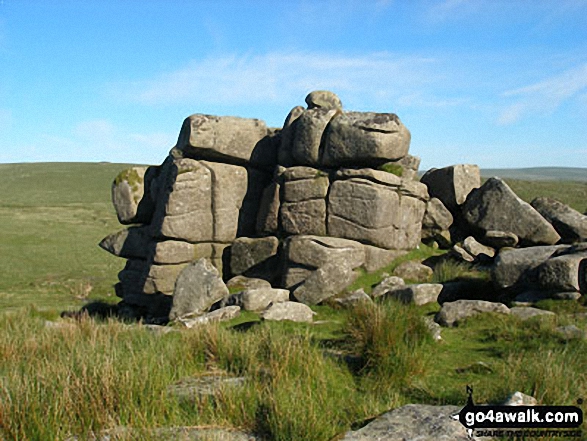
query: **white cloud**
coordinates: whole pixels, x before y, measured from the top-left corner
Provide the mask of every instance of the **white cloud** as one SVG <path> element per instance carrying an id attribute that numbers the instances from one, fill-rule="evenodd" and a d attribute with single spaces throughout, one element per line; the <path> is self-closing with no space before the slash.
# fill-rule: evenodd
<path id="1" fill-rule="evenodd" d="M 203 104 L 237 105 L 295 103 L 311 90 L 322 89 L 331 90 L 352 101 L 363 102 L 389 100 L 427 87 L 439 79 L 438 68 L 439 61 L 433 58 L 415 55 L 411 56 L 399 55 L 386 52 L 355 56 L 293 52 L 289 53 L 270 53 L 262 55 L 227 56 L 194 61 L 175 71 L 165 73 L 155 78 L 121 84 L 110 85 L 110 92 L 123 99 L 153 105 L 192 102 Z"/>
<path id="2" fill-rule="evenodd" d="M 587 90 L 587 62 L 555 76 L 531 85 L 504 92 L 501 97 L 508 98 L 513 98 L 514 102 L 506 107 L 501 113 L 498 118 L 499 124 L 511 124 L 518 121 L 528 114 L 535 113 L 544 114 L 548 114 L 554 111 L 562 105 L 566 101 L 575 97 L 580 99 L 582 94 Z"/>

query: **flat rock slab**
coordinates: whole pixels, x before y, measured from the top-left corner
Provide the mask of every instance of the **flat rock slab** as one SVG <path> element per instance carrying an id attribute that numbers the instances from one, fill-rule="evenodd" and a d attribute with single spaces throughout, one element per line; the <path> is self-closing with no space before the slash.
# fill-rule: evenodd
<path id="1" fill-rule="evenodd" d="M 465 428 L 458 420 L 451 419 L 451 415 L 458 413 L 462 408 L 455 406 L 439 406 L 410 404 L 383 414 L 361 429 L 348 432 L 342 440 L 349 441 L 470 441 Z"/>
<path id="2" fill-rule="evenodd" d="M 513 307 L 509 309 L 511 313 L 519 318 L 524 321 L 535 317 L 544 316 L 555 316 L 554 312 L 531 307 Z"/>
<path id="3" fill-rule="evenodd" d="M 207 324 L 220 322 L 232 320 L 240 315 L 241 306 L 234 305 L 232 306 L 227 306 L 197 317 L 191 318 L 178 318 L 177 320 L 187 328 L 194 328 L 192 327 L 207 325 Z"/>
<path id="4" fill-rule="evenodd" d="M 174 396 L 182 401 L 195 402 L 205 397 L 212 396 L 228 388 L 242 387 L 247 380 L 243 377 L 230 377 L 214 374 L 182 379 L 177 383 L 168 387 L 167 390 L 168 394 Z"/>
<path id="5" fill-rule="evenodd" d="M 276 303 L 261 313 L 261 319 L 272 321 L 278 321 L 287 320 L 297 322 L 305 322 L 310 323 L 313 321 L 313 317 L 316 313 L 311 310 L 308 306 L 301 303 L 287 301 L 287 302 Z"/>
<path id="6" fill-rule="evenodd" d="M 463 320 L 469 317 L 482 313 L 490 312 L 495 313 L 509 314 L 510 310 L 507 306 L 501 303 L 497 303 L 480 300 L 456 300 L 458 301 L 444 303 L 441 310 L 436 314 L 435 319 L 436 322 L 445 327 L 451 327 L 456 326 Z"/>

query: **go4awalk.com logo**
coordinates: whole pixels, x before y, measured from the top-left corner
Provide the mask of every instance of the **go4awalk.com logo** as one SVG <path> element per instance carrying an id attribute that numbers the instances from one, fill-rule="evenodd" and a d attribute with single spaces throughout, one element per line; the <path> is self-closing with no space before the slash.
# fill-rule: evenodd
<path id="1" fill-rule="evenodd" d="M 582 434 L 579 428 L 583 422 L 583 411 L 577 406 L 535 406 L 475 405 L 472 397 L 473 391 L 472 387 L 467 386 L 468 399 L 465 407 L 457 414 L 452 417 L 459 421 L 468 431 L 469 437 L 478 436 L 486 436 L 497 437 L 502 436 L 528 439 L 534 437 L 561 437 L 562 439 L 581 438 Z"/>

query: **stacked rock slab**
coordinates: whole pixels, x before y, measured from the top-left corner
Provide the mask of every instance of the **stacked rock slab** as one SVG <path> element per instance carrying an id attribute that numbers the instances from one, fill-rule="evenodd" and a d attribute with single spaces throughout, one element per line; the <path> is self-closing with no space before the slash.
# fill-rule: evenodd
<path id="1" fill-rule="evenodd" d="M 420 242 L 422 220 L 428 199 L 427 186 L 413 180 L 420 159 L 409 155 L 410 133 L 396 115 L 387 113 L 345 112 L 337 96 L 328 91 L 314 91 L 306 97 L 307 108 L 295 107 L 288 116 L 282 129 L 269 129 L 261 120 L 196 114 L 184 120 L 176 145 L 161 166 L 146 168 L 135 167 L 120 173 L 113 185 L 113 200 L 120 222 L 130 227 L 103 239 L 101 247 L 129 261 L 120 275 L 116 293 L 127 303 L 144 307 L 147 315 L 167 315 L 177 278 L 190 263 L 202 258 L 209 260 L 227 280 L 232 275 L 259 277 L 290 290 L 292 299 L 309 304 L 318 303 L 340 292 L 353 281 L 359 266 L 372 271 L 392 261 L 399 253 L 415 248 Z M 313 257 L 299 250 L 314 249 Z M 162 302 L 168 310 L 160 310 Z"/>

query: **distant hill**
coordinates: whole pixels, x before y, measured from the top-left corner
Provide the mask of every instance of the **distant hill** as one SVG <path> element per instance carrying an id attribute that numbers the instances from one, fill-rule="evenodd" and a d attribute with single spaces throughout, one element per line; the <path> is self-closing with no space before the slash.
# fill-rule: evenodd
<path id="1" fill-rule="evenodd" d="M 531 181 L 568 181 L 587 182 L 587 168 L 553 167 L 536 167 L 534 168 L 502 169 L 481 169 L 481 174 L 483 178 L 487 178 L 496 176 L 501 178 Z"/>

